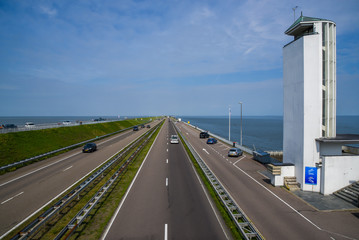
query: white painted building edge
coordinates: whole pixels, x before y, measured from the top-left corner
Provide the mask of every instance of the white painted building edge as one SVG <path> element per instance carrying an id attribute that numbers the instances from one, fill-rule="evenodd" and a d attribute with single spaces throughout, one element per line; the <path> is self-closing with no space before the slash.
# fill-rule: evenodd
<path id="1" fill-rule="evenodd" d="M 359 177 L 359 156 L 324 156 L 322 162 L 322 166 L 323 174 L 322 179 L 323 185 L 322 183 L 321 193 L 325 195 L 331 194 L 336 191 L 353 183 L 354 182 L 358 181 Z"/>

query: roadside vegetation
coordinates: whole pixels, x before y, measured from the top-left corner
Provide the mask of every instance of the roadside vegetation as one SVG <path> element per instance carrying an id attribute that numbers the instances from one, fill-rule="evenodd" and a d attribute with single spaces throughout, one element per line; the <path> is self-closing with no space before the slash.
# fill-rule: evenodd
<path id="1" fill-rule="evenodd" d="M 194 157 L 188 147 L 185 143 L 180 133 L 179 136 L 186 150 L 186 151 L 190 158 L 196 170 L 202 181 L 206 187 L 206 188 L 222 217 L 227 226 L 230 230 L 234 239 L 243 239 L 242 235 L 241 234 L 238 230 L 235 224 L 226 210 L 226 209 L 218 195 L 216 193 L 211 184 L 204 173 Z"/>
<path id="2" fill-rule="evenodd" d="M 155 139 L 163 124 L 163 121 L 159 128 L 158 128 L 146 144 L 137 155 L 124 170 L 124 171 L 110 188 L 102 199 L 95 207 L 84 221 L 73 233 L 70 239 L 99 239 L 117 208 L 132 181 Z M 122 156 L 120 161 L 107 172 L 103 177 L 96 180 L 89 189 L 82 192 L 80 197 L 74 200 L 65 207 L 43 227 L 42 227 L 40 231 L 31 238 L 34 239 L 54 239 L 57 235 L 67 224 L 82 208 L 92 197 L 111 177 L 128 158 L 134 153 L 136 149 L 144 140 L 143 139 L 130 151 L 123 157 Z M 4 239 L 10 239 L 13 235 L 31 222 L 37 217 L 47 210 L 46 206 L 44 209 L 30 219 L 22 226 L 15 230 Z M 54 204 L 62 198 L 60 197 L 48 205 L 50 206 Z M 89 176 L 98 170 L 97 169 L 87 175 Z M 71 189 L 67 191 L 70 192 L 78 186 L 75 186 Z M 68 193 L 64 193 L 63 196 L 67 194 Z"/>
<path id="3" fill-rule="evenodd" d="M 148 122 L 150 118 L 134 119 L 119 121 L 76 126 L 55 128 L 46 129 L 20 132 L 13 132 L 4 134 L 0 134 L 0 166 L 4 166 L 13 163 L 45 153 L 75 144 L 84 141 L 88 140 L 123 129 L 136 125 Z"/>

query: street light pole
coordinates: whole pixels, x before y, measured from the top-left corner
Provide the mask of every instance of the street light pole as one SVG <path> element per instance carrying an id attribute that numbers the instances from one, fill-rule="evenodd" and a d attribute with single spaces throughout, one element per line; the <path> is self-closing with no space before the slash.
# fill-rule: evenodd
<path id="1" fill-rule="evenodd" d="M 243 103 L 241 102 L 238 103 L 241 105 L 241 129 L 240 140 L 240 144 L 242 147 L 242 107 Z"/>
<path id="2" fill-rule="evenodd" d="M 231 109 L 229 105 L 229 142 L 230 140 L 230 129 L 231 125 L 230 122 L 231 118 L 230 120 L 231 116 Z"/>

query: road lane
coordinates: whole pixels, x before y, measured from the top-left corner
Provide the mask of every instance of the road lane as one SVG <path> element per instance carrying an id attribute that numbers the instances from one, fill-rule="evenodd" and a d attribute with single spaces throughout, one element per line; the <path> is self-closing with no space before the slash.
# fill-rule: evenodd
<path id="1" fill-rule="evenodd" d="M 143 166 L 134 182 L 132 187 L 127 196 L 123 201 L 117 215 L 114 218 L 105 239 L 165 239 L 166 236 L 169 239 L 226 239 L 226 236 L 205 194 L 183 147 L 181 144 L 168 144 L 170 135 L 175 134 L 173 127 L 166 121 L 143 164 Z"/>
<path id="2" fill-rule="evenodd" d="M 270 181 L 260 173 L 266 171 L 265 167 L 261 164 L 253 160 L 248 155 L 244 158 L 228 158 L 226 155 L 230 147 L 224 149 L 221 143 L 213 145 L 207 145 L 205 140 L 198 138 L 199 132 L 184 124 L 178 124 L 183 133 L 191 133 L 186 137 L 202 158 L 229 192 L 237 203 L 244 211 L 263 235 L 267 239 L 358 239 L 359 232 L 357 227 L 359 223 L 358 219 L 350 213 L 346 214 L 346 223 L 337 222 L 335 218 L 330 218 L 331 213 L 317 211 L 297 197 L 281 188 L 272 187 Z M 210 154 L 206 154 L 201 150 L 205 147 Z M 344 213 L 339 211 L 338 216 L 344 218 Z"/>
<path id="3" fill-rule="evenodd" d="M 143 129 L 137 132 L 129 131 L 98 142 L 98 151 L 88 154 L 82 153 L 81 149 L 75 149 L 60 155 L 22 168 L 16 171 L 0 176 L 0 202 L 6 202 L 0 205 L 0 236 L 1 236 L 39 210 L 48 203 L 65 191 L 100 165 L 143 133 L 149 129 Z M 7 200 L 20 192 L 24 192 L 20 196 L 15 197 L 8 201 Z"/>

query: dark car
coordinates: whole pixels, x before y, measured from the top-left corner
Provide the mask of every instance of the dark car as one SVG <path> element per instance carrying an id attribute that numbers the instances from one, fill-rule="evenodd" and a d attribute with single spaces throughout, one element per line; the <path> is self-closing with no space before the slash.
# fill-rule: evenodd
<path id="1" fill-rule="evenodd" d="M 93 152 L 97 150 L 97 147 L 95 143 L 87 143 L 83 148 L 83 150 L 82 150 L 84 153 L 89 152 Z"/>
<path id="2" fill-rule="evenodd" d="M 214 138 L 208 138 L 207 143 L 208 144 L 213 144 L 217 143 L 217 140 Z"/>
<path id="3" fill-rule="evenodd" d="M 4 126 L 5 130 L 7 128 L 8 129 L 12 128 L 16 128 L 18 127 L 14 124 L 5 124 Z"/>
<path id="4" fill-rule="evenodd" d="M 142 123 L 141 128 L 145 128 L 145 125 L 143 124 Z"/>
<path id="5" fill-rule="evenodd" d="M 151 128 L 151 126 L 149 125 L 147 125 L 147 128 Z"/>
<path id="6" fill-rule="evenodd" d="M 241 149 L 237 148 L 231 148 L 228 153 L 228 156 L 231 157 L 235 157 L 242 156 L 243 153 Z"/>
<path id="7" fill-rule="evenodd" d="M 133 126 L 133 131 L 138 131 L 139 130 L 137 126 L 135 126 L 134 128 Z"/>
<path id="8" fill-rule="evenodd" d="M 201 138 L 209 138 L 209 136 L 208 132 L 201 132 L 199 136 Z"/>

